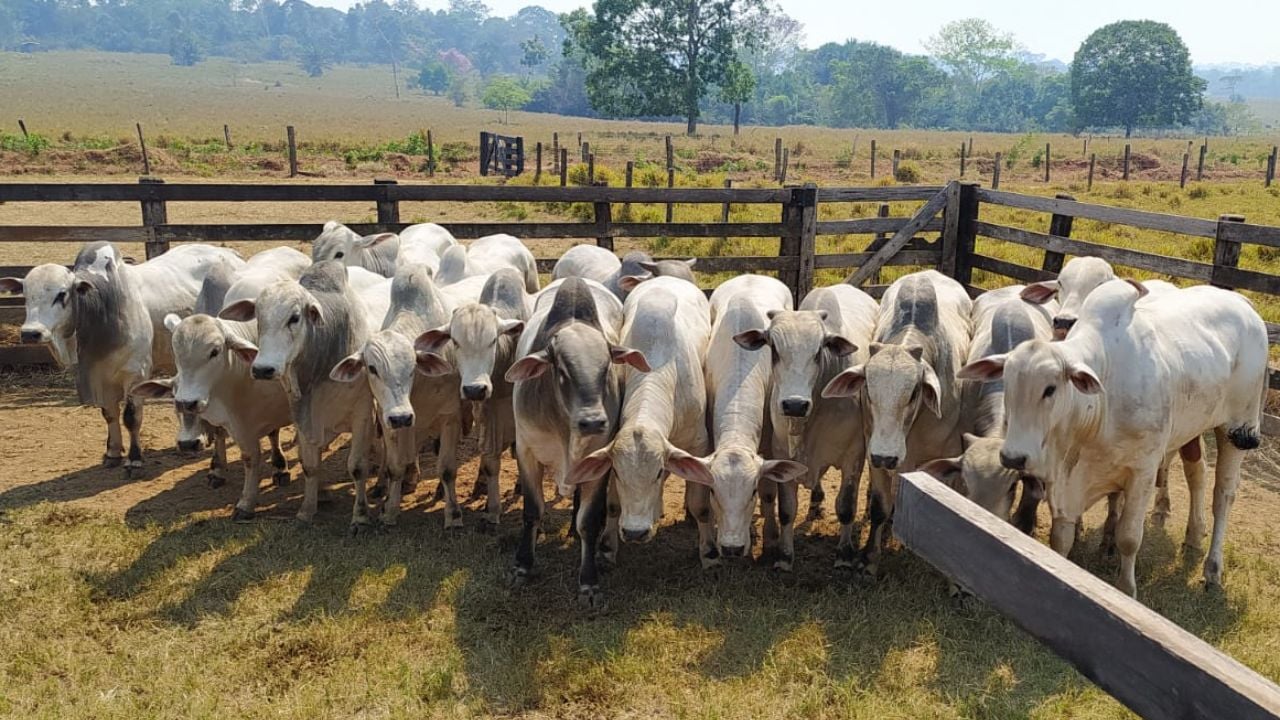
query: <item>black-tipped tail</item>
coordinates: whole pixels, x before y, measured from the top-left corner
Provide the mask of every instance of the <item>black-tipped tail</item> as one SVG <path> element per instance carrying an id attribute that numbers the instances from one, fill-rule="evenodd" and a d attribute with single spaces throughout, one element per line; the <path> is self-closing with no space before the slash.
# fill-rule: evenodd
<path id="1" fill-rule="evenodd" d="M 1258 448 L 1260 444 L 1260 437 L 1256 428 L 1247 426 L 1241 426 L 1229 430 L 1227 434 L 1230 441 L 1234 446 L 1242 450 L 1250 450 Z"/>

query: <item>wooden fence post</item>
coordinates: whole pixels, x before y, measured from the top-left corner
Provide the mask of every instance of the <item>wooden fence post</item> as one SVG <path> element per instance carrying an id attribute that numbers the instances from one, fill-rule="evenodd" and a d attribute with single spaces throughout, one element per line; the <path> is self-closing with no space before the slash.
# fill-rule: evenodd
<path id="1" fill-rule="evenodd" d="M 578 131 L 577 136 L 577 145 L 580 152 L 583 144 L 582 133 Z M 585 157 L 584 160 L 585 162 Z"/>
<path id="2" fill-rule="evenodd" d="M 670 168 L 674 167 L 674 150 L 672 138 L 670 135 L 665 135 L 665 157 L 666 167 Z"/>
<path id="3" fill-rule="evenodd" d="M 1213 268 L 1210 284 L 1233 291 L 1236 287 L 1222 276 L 1221 270 L 1227 268 L 1236 268 L 1239 262 L 1242 244 L 1227 238 L 1227 226 L 1232 223 L 1243 223 L 1246 218 L 1242 215 L 1234 214 L 1224 214 L 1219 216 L 1217 227 L 1215 234 Z"/>
<path id="4" fill-rule="evenodd" d="M 535 146 L 536 164 L 534 183 L 536 185 L 539 183 L 542 172 L 542 155 L 543 145 L 541 141 L 538 141 Z"/>
<path id="5" fill-rule="evenodd" d="M 877 147 L 876 140 L 872 138 L 870 145 L 871 150 L 870 169 L 870 176 L 873 180 L 876 176 L 876 161 Z"/>
<path id="6" fill-rule="evenodd" d="M 1198 183 L 1203 179 L 1204 169 L 1207 152 L 1207 142 L 1200 147 L 1196 178 Z"/>
<path id="7" fill-rule="evenodd" d="M 1190 154 L 1184 152 L 1180 177 L 1180 188 L 1185 188 L 1187 182 L 1189 171 L 1189 162 Z"/>
<path id="8" fill-rule="evenodd" d="M 871 253 L 877 252 L 890 238 L 889 234 L 882 232 L 874 234 L 872 241 L 868 245 L 864 252 Z M 877 218 L 888 218 L 890 215 L 890 205 L 887 203 L 880 203 L 877 210 Z M 881 280 L 881 275 L 880 270 L 876 270 L 871 276 L 868 281 L 872 284 L 880 284 Z"/>
<path id="9" fill-rule="evenodd" d="M 1055 214 L 1051 216 L 1048 229 L 1050 235 L 1067 238 L 1071 235 L 1074 217 L 1070 215 Z M 1042 266 L 1042 270 L 1055 273 L 1061 273 L 1065 258 L 1063 253 L 1045 250 Z M 1057 199 L 1062 200 L 1073 201 L 1077 199 L 1068 194 L 1056 194 Z"/>
<path id="10" fill-rule="evenodd" d="M 377 221 L 379 225 L 387 225 L 398 224 L 400 220 L 399 205 L 398 200 L 391 199 L 390 190 L 391 186 L 397 185 L 397 181 L 393 179 L 374 179 L 374 184 L 380 188 L 380 198 L 376 201 Z"/>
<path id="11" fill-rule="evenodd" d="M 633 187 L 633 178 L 634 162 L 629 160 L 626 164 L 625 169 L 625 187 L 629 189 Z M 627 221 L 631 221 L 631 202 L 624 203 L 623 214 Z"/>
<path id="12" fill-rule="evenodd" d="M 586 158 L 587 166 L 587 185 L 594 185 L 595 181 L 595 171 L 594 154 L 589 153 Z M 586 147 L 585 143 L 583 147 Z"/>
<path id="13" fill-rule="evenodd" d="M 296 146 L 296 134 L 294 126 L 290 125 L 286 127 L 287 135 L 288 154 L 289 172 L 289 177 L 296 177 L 298 173 L 297 155 Z"/>
<path id="14" fill-rule="evenodd" d="M 487 176 L 490 162 L 491 145 L 488 131 L 481 131 L 479 143 L 479 174 L 482 176 Z"/>
<path id="15" fill-rule="evenodd" d="M 1124 181 L 1128 181 L 1130 177 L 1131 144 L 1126 143 L 1124 147 L 1122 178 Z"/>
<path id="16" fill-rule="evenodd" d="M 141 200 L 140 205 L 142 223 L 147 231 L 147 239 L 145 243 L 146 258 L 149 260 L 169 250 L 169 242 L 160 238 L 157 234 L 156 226 L 167 224 L 167 208 L 165 200 Z M 160 185 L 164 183 L 163 179 L 144 176 L 139 178 L 138 182 L 143 185 Z"/>
<path id="17" fill-rule="evenodd" d="M 800 303 L 813 287 L 815 269 L 817 200 L 818 193 L 816 184 L 806 182 L 803 186 L 792 191 L 793 199 L 797 203 L 798 229 L 800 234 L 797 247 L 798 261 L 794 291 L 795 307 L 799 307 Z"/>
<path id="18" fill-rule="evenodd" d="M 515 143 L 516 163 L 515 174 L 519 175 L 524 172 L 525 162 L 524 140 L 523 136 L 517 136 L 515 139 Z"/>
<path id="19" fill-rule="evenodd" d="M 224 124 L 224 136 L 226 144 L 227 150 L 229 151 L 233 149 L 233 143 L 232 143 L 230 130 L 228 124 Z"/>
<path id="20" fill-rule="evenodd" d="M 589 162 L 589 158 L 591 157 L 590 146 L 589 142 L 584 142 L 580 144 L 581 157 L 583 162 Z"/>
<path id="21" fill-rule="evenodd" d="M 1091 153 L 1090 158 L 1088 174 L 1087 188 L 1088 192 L 1092 190 L 1093 181 L 1096 162 L 1096 153 Z"/>
<path id="22" fill-rule="evenodd" d="M 1265 187 L 1270 187 L 1275 178 L 1277 167 L 1278 153 L 1280 146 L 1273 146 L 1273 150 L 1268 159 L 1265 183 Z"/>
<path id="23" fill-rule="evenodd" d="M 673 213 L 674 207 L 672 202 L 667 202 L 665 209 L 665 219 L 667 223 L 673 222 Z M 673 167 L 667 167 L 667 186 L 669 190 L 674 187 L 675 174 Z"/>
<path id="24" fill-rule="evenodd" d="M 558 132 L 553 132 L 552 159 L 553 157 L 553 172 L 559 172 L 559 168 L 558 166 L 560 154 L 560 148 L 558 140 Z"/>
<path id="25" fill-rule="evenodd" d="M 893 151 L 891 171 L 892 169 L 892 176 L 896 181 L 898 174 L 901 156 L 901 152 L 898 148 Z"/>
<path id="26" fill-rule="evenodd" d="M 148 152 L 144 137 L 142 128 L 140 123 L 136 123 L 137 132 L 139 141 L 143 163 L 144 175 L 150 175 L 151 169 Z"/>
<path id="27" fill-rule="evenodd" d="M 436 168 L 432 131 L 428 128 L 426 137 L 427 141 L 427 171 L 429 176 L 433 176 Z"/>
<path id="28" fill-rule="evenodd" d="M 559 154 L 559 178 L 561 187 L 565 187 L 567 184 L 567 156 L 568 152 L 567 148 L 561 147 Z"/>
<path id="29" fill-rule="evenodd" d="M 1002 163 L 1002 152 L 996 152 L 994 159 L 993 174 L 991 186 L 993 190 L 999 189 Z"/>
<path id="30" fill-rule="evenodd" d="M 966 148 L 965 143 L 962 142 L 960 149 L 960 177 L 963 178 L 966 171 Z"/>
<path id="31" fill-rule="evenodd" d="M 1047 142 L 1045 147 L 1044 166 L 1044 174 L 1045 182 L 1049 184 L 1051 176 L 1050 174 L 1051 158 L 1051 145 Z"/>
<path id="32" fill-rule="evenodd" d="M 779 184 L 785 184 L 787 176 L 789 164 L 789 148 L 784 148 L 782 156 L 781 173 L 779 179 Z"/>
<path id="33" fill-rule="evenodd" d="M 967 155 L 972 158 L 973 150 L 973 138 L 971 135 L 968 139 Z"/>
<path id="34" fill-rule="evenodd" d="M 597 246 L 612 251 L 614 247 L 611 225 L 612 221 L 611 204 L 606 201 L 594 203 L 594 213 L 597 235 L 596 242 Z"/>
<path id="35" fill-rule="evenodd" d="M 774 147 L 775 160 L 774 169 L 774 178 L 775 182 L 781 182 L 782 174 L 782 166 L 783 146 L 781 137 L 776 137 Z"/>
<path id="36" fill-rule="evenodd" d="M 23 119 L 19 118 L 18 120 L 18 124 L 23 136 L 24 140 L 30 139 L 27 128 Z"/>
<path id="37" fill-rule="evenodd" d="M 948 200 L 944 217 L 944 227 L 941 242 L 941 255 L 939 271 L 954 278 L 964 286 L 972 285 L 972 258 L 976 237 L 975 223 L 978 217 L 978 184 L 974 182 L 951 182 L 947 188 Z"/>
<path id="38" fill-rule="evenodd" d="M 730 203 L 727 201 L 722 203 L 721 212 L 721 223 L 728 223 L 730 218 Z M 733 183 L 732 179 L 726 178 L 724 181 L 723 187 L 727 190 L 732 188 Z M 727 243 L 728 237 L 727 235 L 720 237 L 720 243 Z"/>

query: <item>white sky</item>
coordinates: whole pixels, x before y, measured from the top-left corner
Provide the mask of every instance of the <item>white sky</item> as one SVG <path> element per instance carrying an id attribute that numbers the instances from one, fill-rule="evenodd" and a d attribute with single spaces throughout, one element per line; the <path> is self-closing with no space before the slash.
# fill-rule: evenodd
<path id="1" fill-rule="evenodd" d="M 804 23 L 809 47 L 850 38 L 883 43 L 914 54 L 923 52 L 921 41 L 945 22 L 976 14 L 1015 36 L 1029 51 L 1069 62 L 1078 46 L 1094 29 L 1113 21 L 1127 19 L 1153 19 L 1171 24 L 1188 44 L 1194 64 L 1236 63 L 1280 65 L 1280 0 L 1217 0 L 1209 4 L 1187 0 L 1077 0 L 1067 3 L 1038 0 L 991 0 L 965 5 L 943 0 L 898 0 L 890 2 L 868 2 L 860 0 L 780 0 L 784 11 Z M 591 4 L 582 0 L 484 0 L 496 15 L 509 16 L 525 5 L 538 4 L 558 13 Z M 313 4 L 346 9 L 356 0 L 308 0 Z M 446 0 L 417 0 L 419 5 L 438 9 L 446 6 Z"/>

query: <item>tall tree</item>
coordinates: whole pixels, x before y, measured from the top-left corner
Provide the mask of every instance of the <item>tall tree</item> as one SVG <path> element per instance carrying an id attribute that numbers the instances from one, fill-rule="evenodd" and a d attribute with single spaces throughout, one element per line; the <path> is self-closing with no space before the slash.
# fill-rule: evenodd
<path id="1" fill-rule="evenodd" d="M 978 89 L 989 79 L 1002 71 L 1010 69 L 1015 63 L 1015 56 L 1018 46 L 1011 35 L 1000 31 L 984 19 L 970 18 L 948 23 L 925 42 L 925 46 L 936 60 L 955 76 L 960 83 Z"/>
<path id="2" fill-rule="evenodd" d="M 509 124 L 509 110 L 522 108 L 531 101 L 531 95 L 524 85 L 513 78 L 500 76 L 491 80 L 485 88 L 482 98 L 482 102 L 486 108 L 503 110 L 503 124 Z"/>
<path id="3" fill-rule="evenodd" d="M 736 61 L 739 49 L 756 44 L 748 23 L 741 22 L 742 17 L 763 9 L 763 0 L 596 0 L 593 15 L 580 15 L 572 25 L 573 41 L 581 48 L 586 61 L 588 94 L 595 108 L 616 116 L 685 116 L 689 135 L 696 133 L 701 103 L 712 87 L 721 86 Z"/>
<path id="4" fill-rule="evenodd" d="M 1124 126 L 1126 137 L 1130 137 L 1134 128 L 1177 125 L 1188 122 L 1201 106 L 1205 82 L 1192 73 L 1189 51 L 1176 32 L 1167 24 L 1151 21 L 1121 21 L 1100 28 L 1087 38 L 1076 53 L 1071 71 L 1071 96 L 1077 120 L 1085 126 Z"/>
<path id="5" fill-rule="evenodd" d="M 740 60 L 734 59 L 721 81 L 719 95 L 720 102 L 733 103 L 733 119 L 734 135 L 739 135 L 742 103 L 747 102 L 753 96 L 756 85 L 756 80 L 750 68 Z"/>

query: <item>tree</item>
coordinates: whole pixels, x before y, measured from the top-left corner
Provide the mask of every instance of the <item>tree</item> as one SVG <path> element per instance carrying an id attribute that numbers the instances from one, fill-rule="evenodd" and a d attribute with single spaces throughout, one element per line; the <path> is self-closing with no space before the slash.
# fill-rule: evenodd
<path id="1" fill-rule="evenodd" d="M 988 79 L 1013 65 L 1018 47 L 1011 34 L 999 31 L 987 21 L 975 18 L 969 18 L 948 23 L 925 42 L 925 46 L 936 60 L 955 76 L 960 83 L 976 90 Z"/>
<path id="2" fill-rule="evenodd" d="M 198 43 L 194 35 L 190 32 L 183 30 L 172 35 L 170 41 L 169 54 L 174 65 L 185 66 L 193 66 L 202 59 L 202 54 Z"/>
<path id="3" fill-rule="evenodd" d="M 1122 21 L 1102 27 L 1087 38 L 1076 53 L 1071 70 L 1071 97 L 1077 119 L 1086 126 L 1118 126 L 1124 128 L 1126 137 L 1130 137 L 1134 128 L 1180 125 L 1188 122 L 1201 106 L 1205 82 L 1193 75 L 1188 50 L 1176 32 L 1168 25 L 1152 21 Z"/>
<path id="4" fill-rule="evenodd" d="M 461 74 L 453 75 L 448 88 L 448 96 L 454 103 L 456 107 L 462 107 L 467 101 L 470 95 L 468 84 L 468 76 Z"/>
<path id="5" fill-rule="evenodd" d="M 520 64 L 531 71 L 544 63 L 548 56 L 548 51 L 546 47 L 539 38 L 537 34 L 519 44 L 522 54 Z"/>
<path id="6" fill-rule="evenodd" d="M 734 107 L 733 122 L 735 136 L 739 134 L 741 110 L 742 103 L 749 101 L 754 94 L 756 82 L 750 68 L 743 62 L 735 59 L 730 65 L 721 82 L 719 96 L 721 102 L 732 103 Z"/>
<path id="7" fill-rule="evenodd" d="M 301 68 L 311 77 L 315 78 L 320 77 L 330 68 L 331 64 L 328 50 L 322 44 L 313 44 L 303 49 L 300 61 Z"/>
<path id="8" fill-rule="evenodd" d="M 721 86 L 738 56 L 738 50 L 756 45 L 750 24 L 742 22 L 743 17 L 762 10 L 764 0 L 596 0 L 593 15 L 575 14 L 570 24 L 573 41 L 583 52 L 587 74 L 587 91 L 594 107 L 614 116 L 685 116 L 689 135 L 696 133 L 701 103 L 713 86 Z"/>
<path id="9" fill-rule="evenodd" d="M 421 68 L 415 80 L 416 85 L 423 90 L 438 95 L 448 89 L 450 84 L 450 72 L 440 60 L 430 60 Z"/>
<path id="10" fill-rule="evenodd" d="M 503 110 L 504 116 L 503 123 L 508 124 L 509 120 L 508 116 L 511 109 L 519 109 L 528 104 L 532 98 L 530 92 L 524 85 L 514 78 L 500 76 L 492 79 L 487 85 L 482 96 L 482 102 L 486 108 Z"/>

